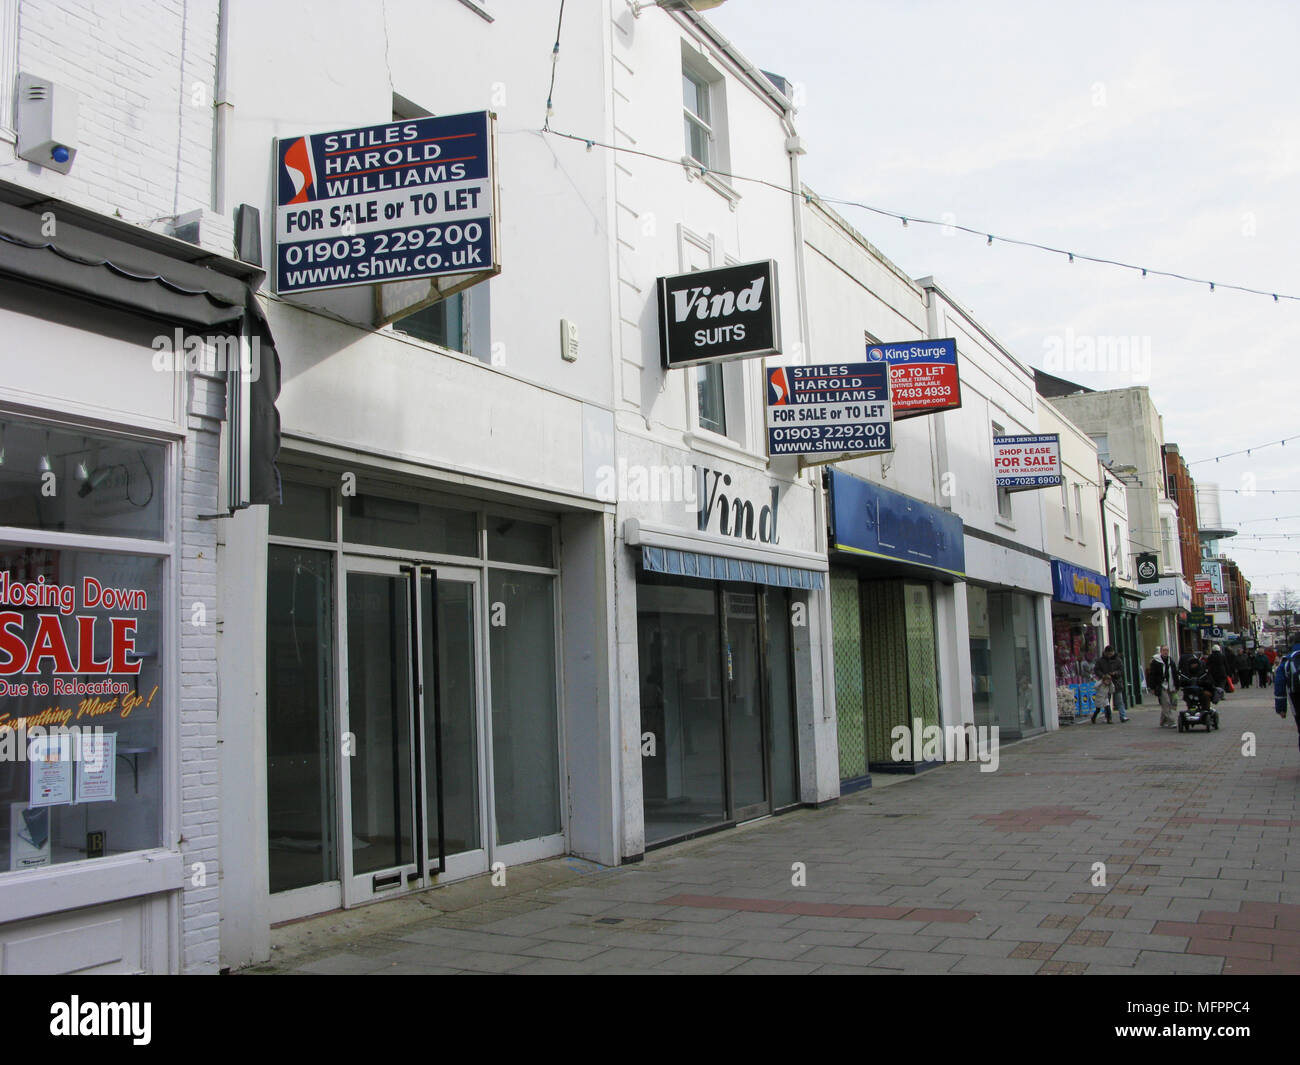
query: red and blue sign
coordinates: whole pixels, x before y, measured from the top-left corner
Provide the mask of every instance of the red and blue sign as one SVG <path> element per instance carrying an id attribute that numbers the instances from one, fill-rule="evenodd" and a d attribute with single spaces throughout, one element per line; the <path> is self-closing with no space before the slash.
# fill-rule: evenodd
<path id="1" fill-rule="evenodd" d="M 448 275 L 495 272 L 495 189 L 491 116 L 485 111 L 424 118 L 278 140 L 276 146 L 275 276 L 277 293 L 298 292 Z"/>
<path id="2" fill-rule="evenodd" d="M 866 360 L 872 363 L 888 363 L 890 370 L 894 418 L 898 420 L 959 408 L 961 404 L 956 345 L 954 338 L 898 343 L 867 343 Z"/>

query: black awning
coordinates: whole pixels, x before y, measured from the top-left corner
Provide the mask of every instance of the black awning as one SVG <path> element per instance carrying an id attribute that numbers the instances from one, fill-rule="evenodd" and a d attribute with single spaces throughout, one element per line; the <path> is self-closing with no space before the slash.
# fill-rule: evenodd
<path id="1" fill-rule="evenodd" d="M 9 277 L 189 330 L 202 336 L 241 335 L 257 342 L 261 370 L 249 384 L 247 406 L 241 417 L 248 418 L 249 475 L 241 503 L 280 503 L 280 479 L 276 465 L 280 444 L 279 416 L 275 406 L 280 386 L 280 364 L 268 323 L 249 281 L 195 261 L 186 261 L 159 250 L 99 232 L 72 221 L 85 213 L 46 201 L 39 212 L 0 202 L 0 278 Z M 140 230 L 141 243 L 160 241 L 157 235 Z M 120 227 L 121 236 L 135 236 L 127 226 Z"/>

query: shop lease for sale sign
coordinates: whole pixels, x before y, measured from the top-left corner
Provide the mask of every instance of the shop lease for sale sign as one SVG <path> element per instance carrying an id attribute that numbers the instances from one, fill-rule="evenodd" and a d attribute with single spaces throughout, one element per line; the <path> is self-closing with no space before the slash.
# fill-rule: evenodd
<path id="1" fill-rule="evenodd" d="M 994 466 L 996 486 L 1011 491 L 1057 486 L 1062 483 L 1059 434 L 1039 434 L 1035 435 L 1003 435 L 993 437 Z"/>
<path id="2" fill-rule="evenodd" d="M 889 368 L 884 362 L 771 368 L 766 370 L 769 455 L 827 455 L 873 453 L 892 451 L 893 409 L 890 400 Z"/>
<path id="3" fill-rule="evenodd" d="M 499 271 L 496 249 L 496 187 L 494 171 L 493 116 L 487 112 L 471 112 L 281 139 L 276 141 L 275 286 L 279 294 L 456 275 L 491 274 Z"/>

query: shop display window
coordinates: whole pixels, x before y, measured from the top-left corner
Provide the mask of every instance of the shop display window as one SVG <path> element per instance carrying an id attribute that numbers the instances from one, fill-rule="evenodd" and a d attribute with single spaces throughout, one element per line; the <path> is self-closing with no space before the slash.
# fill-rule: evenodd
<path id="1" fill-rule="evenodd" d="M 167 698 L 163 685 L 163 559 L 133 555 L 47 549 L 0 544 L 0 874 L 161 846 L 163 778 L 162 746 Z"/>

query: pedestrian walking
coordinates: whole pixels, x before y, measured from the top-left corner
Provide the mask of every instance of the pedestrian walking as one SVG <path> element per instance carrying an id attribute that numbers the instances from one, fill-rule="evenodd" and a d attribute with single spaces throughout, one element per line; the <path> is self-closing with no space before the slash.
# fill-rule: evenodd
<path id="1" fill-rule="evenodd" d="M 1214 644 L 1205 661 L 1205 665 L 1207 669 L 1215 687 L 1227 689 L 1228 672 L 1227 662 L 1219 644 Z"/>
<path id="2" fill-rule="evenodd" d="M 1270 678 L 1270 662 L 1267 656 L 1261 651 L 1257 651 L 1254 656 L 1253 664 L 1258 676 L 1259 685 L 1261 689 L 1265 688 Z"/>
<path id="3" fill-rule="evenodd" d="M 1274 683 L 1275 711 L 1280 717 L 1286 718 L 1288 701 L 1300 733 L 1300 633 L 1294 637 L 1294 643 L 1288 655 L 1278 657 L 1274 669 Z"/>
<path id="4" fill-rule="evenodd" d="M 1235 654 L 1237 673 L 1237 677 L 1243 689 L 1251 687 L 1254 673 L 1251 657 L 1244 647 Z"/>
<path id="5" fill-rule="evenodd" d="M 1159 727 L 1176 727 L 1176 704 L 1178 680 L 1175 665 L 1169 656 L 1168 646 L 1161 646 L 1153 656 L 1146 673 L 1147 688 L 1158 697 L 1161 710 L 1159 722 Z"/>
<path id="6" fill-rule="evenodd" d="M 1098 714 L 1104 711 L 1107 723 L 1112 722 L 1112 709 L 1117 705 L 1121 723 L 1128 721 L 1122 686 L 1123 665 L 1112 645 L 1106 645 L 1094 668 L 1097 679 L 1097 706 L 1090 721 L 1095 724 Z"/>

